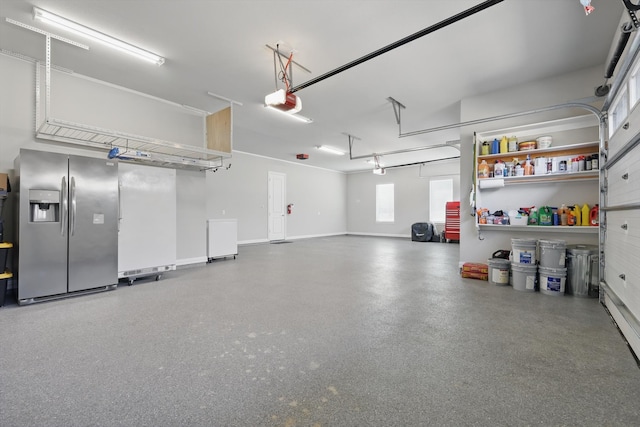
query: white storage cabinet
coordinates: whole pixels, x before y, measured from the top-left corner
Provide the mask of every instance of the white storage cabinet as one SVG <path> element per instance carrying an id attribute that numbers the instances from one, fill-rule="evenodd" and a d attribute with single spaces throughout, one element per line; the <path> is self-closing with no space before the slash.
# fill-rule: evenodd
<path id="1" fill-rule="evenodd" d="M 233 256 L 235 260 L 238 253 L 237 236 L 237 219 L 209 219 L 207 222 L 207 251 L 208 263 L 217 258 L 223 258 Z"/>

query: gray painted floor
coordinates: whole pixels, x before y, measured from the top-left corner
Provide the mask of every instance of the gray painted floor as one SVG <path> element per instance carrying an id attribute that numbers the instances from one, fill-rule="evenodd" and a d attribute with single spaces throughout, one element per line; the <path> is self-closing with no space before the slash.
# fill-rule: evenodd
<path id="1" fill-rule="evenodd" d="M 115 291 L 23 307 L 12 305 L 0 309 L 0 426 L 294 426 L 555 425 L 632 426 L 640 423 L 640 368 L 602 306 L 596 300 L 531 294 L 459 277 L 457 244 L 419 243 L 401 239 L 342 236 L 275 245 L 242 246 L 238 257 L 168 274 L 160 281 L 144 280 Z"/>

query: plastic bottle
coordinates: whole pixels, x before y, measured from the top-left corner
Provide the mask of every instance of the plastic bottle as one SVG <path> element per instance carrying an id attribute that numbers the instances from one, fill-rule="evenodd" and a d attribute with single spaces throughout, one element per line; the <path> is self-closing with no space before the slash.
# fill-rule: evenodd
<path id="1" fill-rule="evenodd" d="M 572 214 L 574 217 L 574 225 L 579 226 L 581 226 L 581 210 L 579 205 L 577 203 L 573 208 Z"/>
<path id="2" fill-rule="evenodd" d="M 497 138 L 495 138 L 492 143 L 491 148 L 491 154 L 499 154 L 500 152 L 500 147 L 499 142 Z"/>
<path id="3" fill-rule="evenodd" d="M 481 155 L 489 155 L 490 153 L 490 146 L 489 142 L 485 141 L 484 141 L 481 146 Z"/>
<path id="4" fill-rule="evenodd" d="M 478 178 L 488 178 L 489 176 L 489 166 L 486 161 L 487 160 L 482 160 L 481 163 L 478 168 Z"/>
<path id="5" fill-rule="evenodd" d="M 509 152 L 513 152 L 518 151 L 518 147 L 517 138 L 514 136 L 513 136 L 509 138 L 508 143 L 508 150 Z"/>
<path id="6" fill-rule="evenodd" d="M 589 226 L 590 224 L 590 210 L 589 206 L 585 203 L 582 207 L 581 212 L 581 225 L 584 226 Z"/>
<path id="7" fill-rule="evenodd" d="M 570 226 L 575 226 L 576 216 L 575 218 L 574 211 L 570 208 L 568 208 L 567 211 L 568 211 L 567 216 L 567 225 Z"/>
<path id="8" fill-rule="evenodd" d="M 590 214 L 590 225 L 593 226 L 599 226 L 599 205 L 597 204 L 591 209 Z"/>
<path id="9" fill-rule="evenodd" d="M 552 212 L 551 208 L 547 206 L 542 206 L 544 207 L 541 207 L 538 213 L 538 224 L 542 226 L 548 226 L 553 225 L 553 221 Z"/>
<path id="10" fill-rule="evenodd" d="M 532 207 L 529 212 L 528 221 L 528 225 L 538 225 L 538 213 L 537 208 L 533 207 Z"/>
<path id="11" fill-rule="evenodd" d="M 558 213 L 560 217 L 560 225 L 565 226 L 569 225 L 568 224 L 568 210 L 564 203 L 558 211 Z"/>
<path id="12" fill-rule="evenodd" d="M 533 175 L 534 171 L 533 165 L 531 163 L 530 157 L 528 154 L 525 162 L 524 169 L 524 175 Z"/>
<path id="13" fill-rule="evenodd" d="M 507 153 L 508 151 L 508 140 L 506 136 L 503 136 L 500 141 L 500 153 Z"/>

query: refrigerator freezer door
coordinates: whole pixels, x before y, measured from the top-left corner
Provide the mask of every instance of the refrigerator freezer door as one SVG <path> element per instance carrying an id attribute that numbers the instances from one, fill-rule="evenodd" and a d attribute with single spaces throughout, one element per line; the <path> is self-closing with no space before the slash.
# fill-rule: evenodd
<path id="1" fill-rule="evenodd" d="M 68 168 L 67 155 L 22 149 L 20 153 L 19 242 L 18 299 L 22 300 L 67 293 L 67 226 L 65 222 L 66 215 L 64 211 Z M 54 194 L 57 192 L 60 201 L 56 203 L 41 204 L 42 200 L 39 194 Z M 41 215 L 36 214 L 40 209 L 55 210 L 51 214 Z M 30 190 L 37 190 L 32 192 L 33 197 L 30 197 Z M 51 202 L 52 198 L 45 201 Z"/>
<path id="2" fill-rule="evenodd" d="M 122 219 L 119 232 L 118 271 L 121 278 L 135 275 L 139 271 L 157 267 L 176 266 L 176 170 L 126 163 L 121 163 L 119 167 L 121 198 L 121 213 Z"/>
<path id="3" fill-rule="evenodd" d="M 69 267 L 68 290 L 70 292 L 117 284 L 118 238 L 117 222 L 118 218 L 118 163 L 113 160 L 98 159 L 75 156 L 69 156 Z"/>

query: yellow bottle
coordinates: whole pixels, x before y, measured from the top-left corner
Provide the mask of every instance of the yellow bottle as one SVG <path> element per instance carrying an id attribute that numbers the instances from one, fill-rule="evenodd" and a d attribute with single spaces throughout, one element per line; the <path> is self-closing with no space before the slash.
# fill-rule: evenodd
<path id="1" fill-rule="evenodd" d="M 577 204 L 576 204 L 573 209 L 572 214 L 573 214 L 575 218 L 574 225 L 577 226 L 581 226 L 581 210 L 579 205 Z"/>
<path id="2" fill-rule="evenodd" d="M 582 208 L 581 210 L 582 215 L 581 217 L 582 221 L 581 225 L 584 226 L 589 226 L 590 210 L 589 206 L 585 203 Z"/>
<path id="3" fill-rule="evenodd" d="M 508 140 L 506 136 L 503 136 L 500 142 L 500 150 L 499 148 L 500 153 L 507 153 L 508 151 Z"/>

